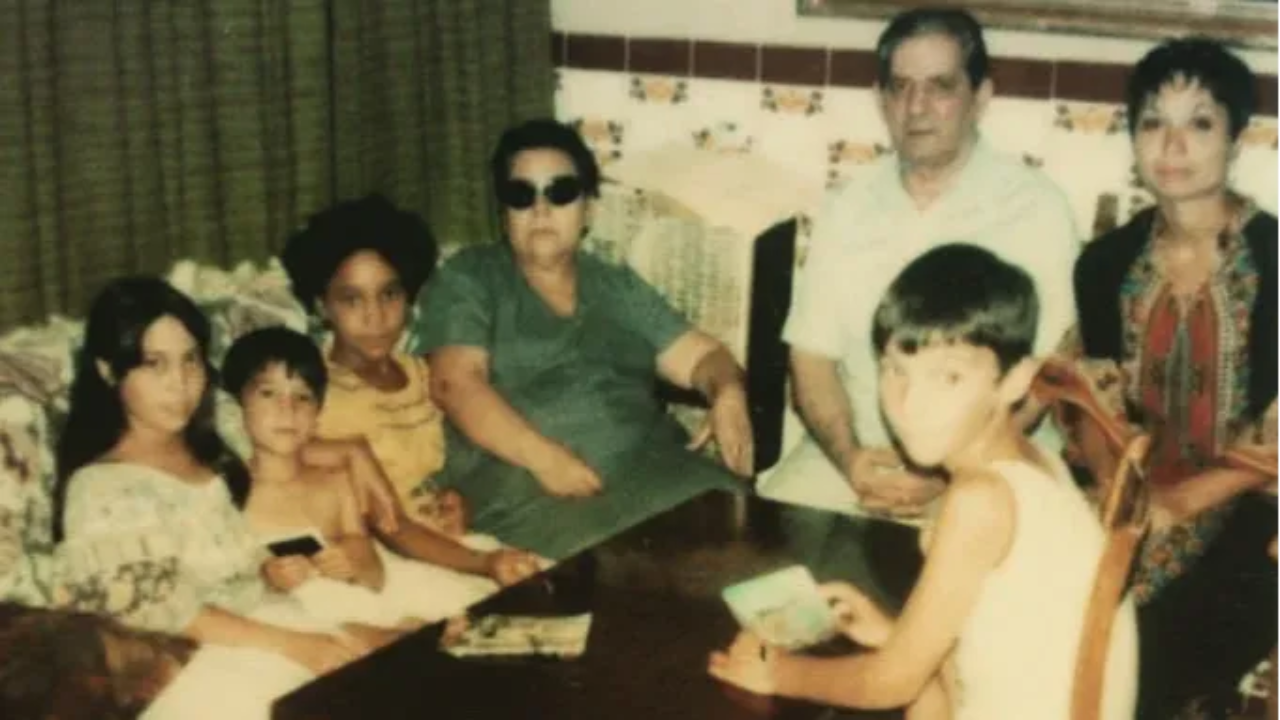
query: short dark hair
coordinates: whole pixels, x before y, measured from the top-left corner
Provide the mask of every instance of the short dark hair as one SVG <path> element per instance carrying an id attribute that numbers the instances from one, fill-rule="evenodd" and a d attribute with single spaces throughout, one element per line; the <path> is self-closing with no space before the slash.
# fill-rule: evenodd
<path id="1" fill-rule="evenodd" d="M 281 363 L 288 373 L 301 378 L 316 397 L 317 402 L 322 402 L 327 388 L 328 376 L 322 354 L 313 341 L 303 334 L 283 326 L 275 326 L 255 330 L 238 338 L 227 351 L 221 373 L 224 389 L 238 400 L 251 381 L 273 363 Z"/>
<path id="2" fill-rule="evenodd" d="M 308 313 L 315 313 L 315 301 L 323 295 L 340 265 L 357 252 L 372 251 L 381 256 L 397 273 L 403 287 L 411 302 L 434 269 L 439 253 L 435 239 L 424 220 L 417 213 L 399 209 L 381 194 L 372 194 L 356 200 L 343 201 L 311 217 L 305 228 L 290 237 L 280 257 L 281 262 L 290 278 L 293 292 Z"/>
<path id="3" fill-rule="evenodd" d="M 925 7 L 907 11 L 895 16 L 881 34 L 877 43 L 878 78 L 882 87 L 891 79 L 891 66 L 894 53 L 903 42 L 916 36 L 938 34 L 949 36 L 959 45 L 966 74 L 975 90 L 989 75 L 989 57 L 981 26 L 973 15 L 962 9 Z"/>
<path id="4" fill-rule="evenodd" d="M 948 244 L 933 249 L 910 263 L 894 280 L 874 313 L 873 342 L 877 356 L 882 355 L 891 343 L 906 353 L 914 353 L 920 348 L 939 343 L 961 343 L 990 349 L 995 353 L 1002 373 L 1031 355 L 1038 325 L 1039 304 L 1033 280 L 1021 268 L 1004 262 L 991 252 L 972 245 Z"/>
<path id="5" fill-rule="evenodd" d="M 541 149 L 558 150 L 570 158 L 586 195 L 592 197 L 599 196 L 600 170 L 594 154 L 588 147 L 578 132 L 568 126 L 553 119 L 541 118 L 527 121 L 506 130 L 502 135 L 491 157 L 490 166 L 492 185 L 495 195 L 510 176 L 511 169 L 516 155 L 526 150 Z"/>
<path id="6" fill-rule="evenodd" d="M 1126 91 L 1128 129 L 1131 136 L 1135 134 L 1139 117 L 1145 104 L 1166 85 L 1179 79 L 1196 83 L 1208 92 L 1215 102 L 1225 107 L 1229 118 L 1230 136 L 1234 141 L 1247 126 L 1256 106 L 1256 90 L 1254 74 L 1243 61 L 1215 40 L 1203 37 L 1192 37 L 1166 41 L 1149 51 L 1136 65 L 1129 79 Z"/>

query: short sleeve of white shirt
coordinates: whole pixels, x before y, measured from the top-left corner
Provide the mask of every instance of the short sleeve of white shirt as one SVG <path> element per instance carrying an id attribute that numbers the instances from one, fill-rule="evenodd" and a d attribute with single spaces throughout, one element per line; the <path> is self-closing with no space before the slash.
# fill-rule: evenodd
<path id="1" fill-rule="evenodd" d="M 865 193 L 872 192 L 877 178 L 883 175 L 883 162 L 828 194 L 821 210 L 814 220 L 814 231 L 803 266 L 798 275 L 792 304 L 783 332 L 783 339 L 792 347 L 836 360 L 843 357 L 853 341 L 848 314 L 842 307 L 849 295 L 850 269 L 857 261 L 861 242 L 858 225 L 860 208 L 865 202 Z"/>

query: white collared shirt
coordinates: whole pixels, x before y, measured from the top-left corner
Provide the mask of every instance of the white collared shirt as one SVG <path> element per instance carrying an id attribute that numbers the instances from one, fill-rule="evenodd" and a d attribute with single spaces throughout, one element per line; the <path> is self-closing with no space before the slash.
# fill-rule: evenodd
<path id="1" fill-rule="evenodd" d="M 1052 349 L 1075 319 L 1072 270 L 1081 246 L 1069 204 L 1060 189 L 1044 174 L 1013 157 L 1000 154 L 979 140 L 952 186 L 922 212 L 903 188 L 897 155 L 884 156 L 846 184 L 832 192 L 814 225 L 814 233 L 783 335 L 794 348 L 839 360 L 854 413 L 855 431 L 859 442 L 870 447 L 887 445 L 890 437 L 881 419 L 877 393 L 877 369 L 871 337 L 873 314 L 886 289 L 909 262 L 935 246 L 955 242 L 977 245 L 1024 269 L 1035 280 L 1041 310 L 1036 352 L 1045 353 Z"/>

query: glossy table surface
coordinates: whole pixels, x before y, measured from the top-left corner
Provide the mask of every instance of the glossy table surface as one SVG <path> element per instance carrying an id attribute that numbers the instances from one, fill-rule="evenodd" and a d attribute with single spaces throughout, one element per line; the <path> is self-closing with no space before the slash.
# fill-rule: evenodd
<path id="1" fill-rule="evenodd" d="M 429 627 L 279 700 L 273 716 L 281 720 L 360 718 L 659 718 L 708 720 L 769 717 L 790 720 L 898 717 L 893 713 L 858 713 L 758 697 L 727 687 L 705 674 L 707 653 L 728 644 L 738 627 L 719 595 L 722 587 L 795 562 L 807 565 L 819 580 L 844 579 L 875 592 L 890 606 L 903 596 L 919 569 L 917 533 L 911 528 L 714 491 L 650 519 L 471 609 L 473 618 L 489 613 L 533 615 L 593 614 L 586 654 L 568 661 L 536 657 L 459 659 L 438 650 L 441 625 Z M 847 652 L 853 648 L 832 647 L 829 652 Z"/>

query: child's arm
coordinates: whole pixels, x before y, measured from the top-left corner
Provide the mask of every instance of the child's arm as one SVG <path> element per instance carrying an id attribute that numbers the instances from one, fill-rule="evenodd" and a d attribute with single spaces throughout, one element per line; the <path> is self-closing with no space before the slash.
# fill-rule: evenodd
<path id="1" fill-rule="evenodd" d="M 362 516 L 370 517 L 374 525 L 389 532 L 395 532 L 402 513 L 399 503 L 389 481 L 364 438 L 355 438 L 332 440 L 314 438 L 302 449 L 302 459 L 307 464 L 323 468 L 346 470 Z"/>
<path id="2" fill-rule="evenodd" d="M 361 585 L 375 591 L 381 590 L 385 582 L 385 573 L 384 568 L 368 535 L 360 534 L 328 539 L 329 546 L 315 555 L 312 559 L 321 574 L 336 579 Z"/>
<path id="3" fill-rule="evenodd" d="M 973 608 L 988 573 L 1004 558 L 1012 539 L 1015 518 L 1011 491 L 999 477 L 986 474 L 955 479 L 946 495 L 922 574 L 883 649 L 838 659 L 795 656 L 770 649 L 765 652 L 755 637 L 745 634 L 728 653 L 713 654 L 710 667 L 711 674 L 757 692 L 768 692 L 830 704 L 871 709 L 902 707 L 918 698 L 943 664 Z"/>
<path id="4" fill-rule="evenodd" d="M 315 519 L 321 526 L 328 546 L 310 560 L 324 576 L 343 581 L 355 583 L 375 591 L 380 591 L 385 582 L 385 570 L 370 536 L 366 520 L 362 514 L 348 471 L 325 472 L 322 468 L 319 473 L 311 474 L 312 486 L 308 491 L 320 502 L 315 504 L 318 514 Z"/>
<path id="5" fill-rule="evenodd" d="M 402 515 L 399 519 L 397 532 L 386 533 L 374 528 L 378 537 L 397 553 L 414 559 L 466 573 L 489 577 L 506 584 L 500 576 L 507 564 L 502 557 L 515 551 L 501 550 L 494 552 L 481 552 L 473 550 Z M 536 562 L 530 557 L 528 564 L 530 569 L 523 576 L 533 575 L 537 570 Z"/>

